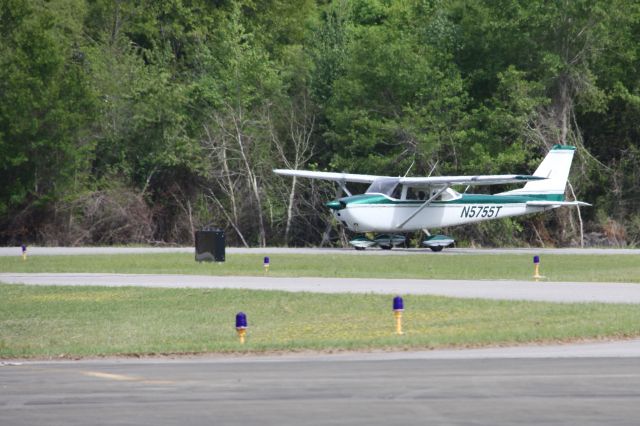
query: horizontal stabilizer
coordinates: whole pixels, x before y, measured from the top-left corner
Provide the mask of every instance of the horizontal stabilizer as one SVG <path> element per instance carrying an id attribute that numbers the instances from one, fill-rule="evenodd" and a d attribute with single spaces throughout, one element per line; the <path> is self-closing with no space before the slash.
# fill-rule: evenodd
<path id="1" fill-rule="evenodd" d="M 526 202 L 526 206 L 547 207 L 573 206 L 591 206 L 591 204 L 585 202 L 579 201 L 530 201 Z"/>

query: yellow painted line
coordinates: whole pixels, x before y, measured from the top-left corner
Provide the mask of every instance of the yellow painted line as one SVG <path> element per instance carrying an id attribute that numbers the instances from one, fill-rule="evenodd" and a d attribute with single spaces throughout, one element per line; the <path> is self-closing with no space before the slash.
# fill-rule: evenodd
<path id="1" fill-rule="evenodd" d="M 116 374 L 106 373 L 94 371 L 85 371 L 81 373 L 86 376 L 106 379 L 118 381 L 140 381 L 140 379 L 135 377 L 131 376 Z"/>
<path id="2" fill-rule="evenodd" d="M 146 380 L 146 379 L 133 376 L 100 372 L 96 371 L 84 371 L 80 374 L 90 377 L 93 377 L 110 380 L 119 381 L 123 381 L 138 382 L 146 384 L 173 384 L 176 383 L 172 381 L 160 380 Z"/>

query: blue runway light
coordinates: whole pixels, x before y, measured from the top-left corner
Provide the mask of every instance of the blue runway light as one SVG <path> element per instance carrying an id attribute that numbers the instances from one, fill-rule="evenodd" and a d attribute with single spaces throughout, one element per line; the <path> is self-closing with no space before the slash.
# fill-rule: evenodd
<path id="1" fill-rule="evenodd" d="M 247 328 L 247 321 L 246 314 L 242 312 L 239 312 L 236 316 L 236 328 Z"/>
<path id="2" fill-rule="evenodd" d="M 27 246 L 24 244 L 21 245 L 22 256 L 23 260 L 26 260 L 27 254 Z"/>
<path id="3" fill-rule="evenodd" d="M 236 330 L 241 344 L 244 344 L 247 331 L 247 318 L 245 313 L 241 312 L 239 312 L 236 316 Z"/>
<path id="4" fill-rule="evenodd" d="M 393 307 L 394 315 L 396 322 L 396 334 L 400 335 L 404 334 L 402 330 L 402 314 L 404 310 L 404 305 L 402 297 L 396 296 L 393 300 Z"/>
<path id="5" fill-rule="evenodd" d="M 398 296 L 396 296 L 393 300 L 393 310 L 396 311 L 403 311 L 404 309 L 403 301 L 402 297 Z"/>
<path id="6" fill-rule="evenodd" d="M 540 274 L 539 270 L 540 266 L 540 260 L 539 256 L 534 256 L 533 260 L 534 266 L 534 274 L 533 278 L 537 281 L 542 278 L 543 278 Z"/>
<path id="7" fill-rule="evenodd" d="M 268 272 L 269 270 L 270 263 L 270 259 L 267 255 L 266 257 L 265 255 L 263 264 L 264 266 L 265 272 Z"/>

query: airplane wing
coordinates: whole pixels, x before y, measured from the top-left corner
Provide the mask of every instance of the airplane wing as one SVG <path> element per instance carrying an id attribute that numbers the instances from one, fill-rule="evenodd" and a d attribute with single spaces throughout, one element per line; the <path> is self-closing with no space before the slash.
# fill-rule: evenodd
<path id="1" fill-rule="evenodd" d="M 274 173 L 281 175 L 302 177 L 315 179 L 319 179 L 342 182 L 371 183 L 376 179 L 385 176 L 380 176 L 359 174 L 355 174 L 332 172 L 310 171 L 302 170 L 280 169 L 274 169 Z"/>
<path id="2" fill-rule="evenodd" d="M 452 185 L 488 185 L 514 183 L 523 183 L 529 181 L 547 179 L 543 177 L 528 175 L 478 175 L 476 176 L 448 176 L 426 177 L 410 177 L 400 178 L 400 183 L 414 187 L 429 186 Z"/>
<path id="3" fill-rule="evenodd" d="M 455 185 L 485 185 L 515 183 L 523 183 L 529 181 L 547 179 L 544 177 L 525 175 L 478 175 L 476 176 L 448 176 L 426 177 L 399 177 L 398 179 L 400 184 L 406 184 L 413 187 L 446 186 Z M 378 178 L 393 178 L 389 176 L 369 175 L 329 172 L 283 169 L 274 169 L 274 173 L 287 176 L 294 176 L 343 182 L 371 183 Z"/>

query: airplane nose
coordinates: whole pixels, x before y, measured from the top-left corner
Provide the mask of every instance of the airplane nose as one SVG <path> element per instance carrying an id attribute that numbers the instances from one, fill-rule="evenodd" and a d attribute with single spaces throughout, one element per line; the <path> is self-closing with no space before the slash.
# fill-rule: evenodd
<path id="1" fill-rule="evenodd" d="M 345 208 L 347 206 L 346 205 L 343 201 L 337 200 L 332 200 L 334 201 L 327 202 L 325 205 L 331 209 L 334 210 L 341 210 Z"/>

